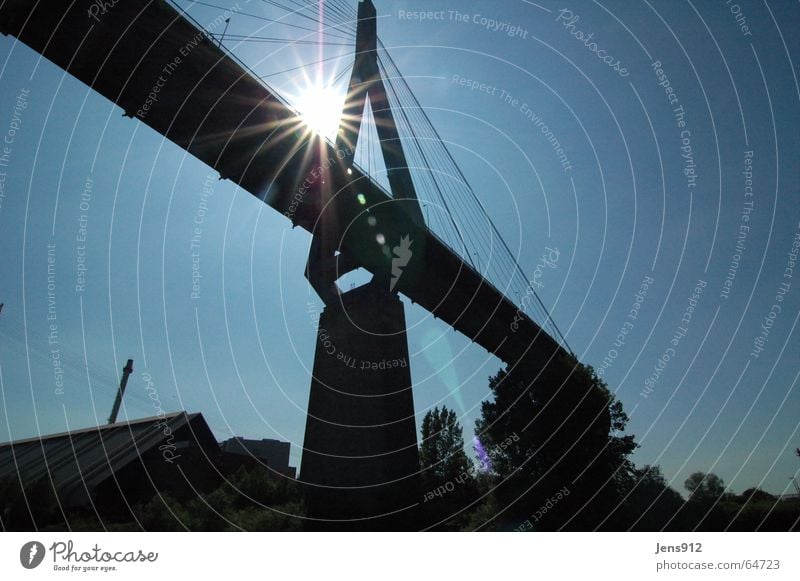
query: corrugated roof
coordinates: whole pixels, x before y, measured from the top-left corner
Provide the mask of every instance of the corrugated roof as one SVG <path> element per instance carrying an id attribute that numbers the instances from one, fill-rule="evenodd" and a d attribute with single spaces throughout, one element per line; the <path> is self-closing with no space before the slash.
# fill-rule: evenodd
<path id="1" fill-rule="evenodd" d="M 190 423 L 194 442 L 203 439 L 203 447 L 211 444 L 216 447 L 216 442 L 201 413 L 188 414 L 182 411 L 164 415 L 71 431 L 0 444 L 0 478 L 23 476 L 25 484 L 49 475 L 59 492 L 59 496 L 65 504 L 78 503 L 88 495 L 92 496 L 96 486 L 148 451 L 156 447 L 173 434 Z"/>

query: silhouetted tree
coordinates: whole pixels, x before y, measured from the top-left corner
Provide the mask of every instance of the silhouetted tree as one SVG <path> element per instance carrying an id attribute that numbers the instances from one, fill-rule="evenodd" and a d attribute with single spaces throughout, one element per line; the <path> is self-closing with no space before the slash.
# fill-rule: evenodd
<path id="1" fill-rule="evenodd" d="M 760 489 L 757 486 L 743 491 L 741 495 L 738 496 L 737 500 L 743 504 L 750 503 L 759 503 L 761 502 L 774 503 L 778 501 L 778 497 Z"/>
<path id="2" fill-rule="evenodd" d="M 658 466 L 646 466 L 634 469 L 629 486 L 625 493 L 625 498 L 622 508 L 622 516 L 623 527 L 631 530 L 643 531 L 682 530 L 680 519 L 672 518 L 678 514 L 685 501 L 678 492 L 670 487 Z"/>
<path id="3" fill-rule="evenodd" d="M 797 530 L 800 525 L 800 499 L 784 499 L 766 492 L 758 488 L 751 488 L 744 491 L 741 495 L 732 496 L 721 504 L 724 513 L 724 528 L 735 531 L 786 531 Z"/>
<path id="4" fill-rule="evenodd" d="M 460 529 L 464 531 L 494 531 L 498 528 L 495 519 L 496 515 L 500 512 L 500 506 L 494 491 L 496 484 L 495 477 L 489 472 L 482 470 L 477 470 L 475 476 L 476 491 L 475 495 L 477 499 L 470 507 L 467 512 L 466 518 Z"/>
<path id="5" fill-rule="evenodd" d="M 725 493 L 725 484 L 718 476 L 712 473 L 696 472 L 690 475 L 683 484 L 689 494 L 688 498 L 681 511 L 680 518 L 689 530 L 713 531 L 724 530 L 730 523 L 732 516 L 730 509 L 726 504 L 733 499 L 733 495 Z"/>
<path id="6" fill-rule="evenodd" d="M 484 463 L 498 481 L 495 494 L 501 509 L 494 522 L 498 529 L 514 529 L 526 522 L 532 523 L 531 528 L 540 530 L 557 529 L 574 530 L 617 529 L 622 527 L 621 513 L 616 510 L 631 479 L 634 467 L 628 457 L 636 446 L 632 435 L 622 435 L 628 419 L 622 407 L 591 367 L 582 365 L 571 356 L 563 355 L 546 363 L 518 365 L 489 379 L 494 399 L 483 403 L 481 416 L 476 422 L 476 443 L 479 457 L 486 455 Z"/>
<path id="7" fill-rule="evenodd" d="M 164 492 L 154 494 L 151 499 L 133 506 L 133 512 L 124 516 L 99 514 L 87 509 L 59 509 L 49 479 L 40 479 L 25 487 L 24 494 L 29 500 L 30 512 L 25 504 L 16 479 L 0 479 L 0 522 L 5 530 L 86 531 L 108 530 L 115 531 L 234 531 L 243 530 L 266 531 L 288 531 L 301 529 L 304 512 L 302 498 L 296 482 L 287 478 L 270 478 L 262 465 L 248 468 L 241 467 L 215 488 L 206 493 L 187 499 L 178 499 Z"/>
<path id="8" fill-rule="evenodd" d="M 63 527 L 63 516 L 59 501 L 49 477 L 45 475 L 39 478 L 33 478 L 23 474 L 18 477 L 7 477 L 0 480 L 0 524 L 5 531 L 21 531 L 42 529 L 53 523 L 61 522 Z"/>
<path id="9" fill-rule="evenodd" d="M 285 531 L 300 530 L 302 521 L 297 517 L 303 515 L 304 509 L 300 493 L 295 482 L 286 478 L 270 478 L 263 466 L 255 466 L 249 469 L 242 466 L 225 482 L 208 494 L 185 503 L 181 507 L 184 513 L 189 515 L 189 530 L 208 531 L 228 530 L 269 531 Z"/>
<path id="10" fill-rule="evenodd" d="M 699 502 L 710 504 L 722 498 L 725 491 L 725 486 L 723 480 L 713 473 L 706 474 L 702 472 L 695 472 L 689 476 L 684 483 L 684 486 L 689 493 L 689 500 Z"/>
<path id="11" fill-rule="evenodd" d="M 421 514 L 425 525 L 441 529 L 461 528 L 469 518 L 465 511 L 466 506 L 475 499 L 476 487 L 473 463 L 467 456 L 464 450 L 463 430 L 454 411 L 443 406 L 430 411 L 424 416 L 421 427 L 420 461 L 422 470 L 422 489 L 423 493 Z"/>

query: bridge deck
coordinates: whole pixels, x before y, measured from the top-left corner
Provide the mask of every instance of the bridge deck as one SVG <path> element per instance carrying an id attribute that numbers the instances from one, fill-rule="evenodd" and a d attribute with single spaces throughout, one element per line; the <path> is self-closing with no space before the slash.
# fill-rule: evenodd
<path id="1" fill-rule="evenodd" d="M 562 348 L 541 328 L 429 230 L 414 225 L 401 205 L 357 169 L 342 167 L 331 144 L 305 132 L 295 112 L 251 72 L 170 5 L 162 0 L 125 0 L 89 16 L 95 0 L 7 0 L 0 9 L 0 33 L 12 35 L 120 107 L 127 115 L 138 119 L 237 184 L 311 232 L 316 224 L 341 238 L 341 251 L 375 274 L 386 273 L 392 259 L 375 239 L 375 223 L 391 248 L 408 234 L 414 255 L 396 286 L 399 291 L 510 365 L 532 354 L 548 357 Z M 315 168 L 328 167 L 325 186 L 312 179 L 311 188 L 303 185 Z"/>

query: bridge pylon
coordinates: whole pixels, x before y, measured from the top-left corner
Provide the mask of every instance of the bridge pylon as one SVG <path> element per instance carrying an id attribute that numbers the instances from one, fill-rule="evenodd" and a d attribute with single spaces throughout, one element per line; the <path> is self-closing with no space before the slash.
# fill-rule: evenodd
<path id="1" fill-rule="evenodd" d="M 419 526 L 416 507 L 420 500 L 419 462 L 404 307 L 396 293 L 395 285 L 414 256 L 413 240 L 408 236 L 385 244 L 387 271 L 374 276 L 370 283 L 342 294 L 335 280 L 358 266 L 357 261 L 339 252 L 341 226 L 323 218 L 315 225 L 306 276 L 325 304 L 318 327 L 300 477 L 306 485 L 307 528 L 322 530 L 413 530 Z M 370 0 L 359 2 L 355 60 L 337 142 L 337 151 L 345 152 L 344 164 L 352 165 L 367 98 L 371 103 L 394 201 L 415 228 L 425 227 L 377 62 L 376 11 Z M 319 194 L 327 199 L 336 193 L 323 191 Z"/>

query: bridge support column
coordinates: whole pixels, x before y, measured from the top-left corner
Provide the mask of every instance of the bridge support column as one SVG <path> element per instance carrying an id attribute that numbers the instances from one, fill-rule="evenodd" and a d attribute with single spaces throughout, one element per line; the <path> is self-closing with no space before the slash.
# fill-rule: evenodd
<path id="1" fill-rule="evenodd" d="M 301 480 L 306 484 L 307 514 L 315 521 L 308 521 L 307 528 L 329 530 L 414 530 L 416 521 L 414 507 L 419 501 L 419 463 L 404 311 L 402 302 L 383 285 L 373 282 L 343 294 L 327 306 L 320 317 L 301 468 Z"/>

